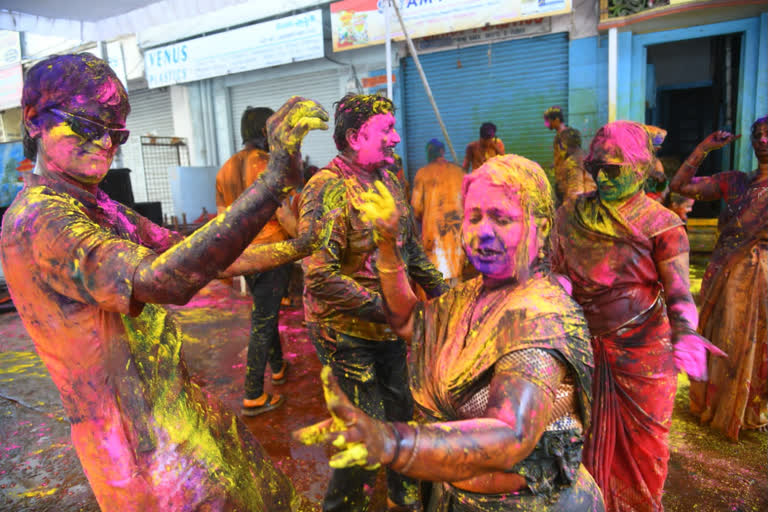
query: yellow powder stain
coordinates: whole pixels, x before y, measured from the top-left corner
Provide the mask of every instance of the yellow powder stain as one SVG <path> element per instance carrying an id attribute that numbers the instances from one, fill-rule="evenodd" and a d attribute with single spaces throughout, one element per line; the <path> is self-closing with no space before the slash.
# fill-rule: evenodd
<path id="1" fill-rule="evenodd" d="M 0 383 L 12 382 L 16 378 L 20 376 L 31 377 L 50 378 L 46 368 L 37 354 L 33 352 L 29 352 L 10 351 L 0 353 L 0 376 L 1 374 Z"/>
<path id="2" fill-rule="evenodd" d="M 17 497 L 22 497 L 29 498 L 49 496 L 53 494 L 59 490 L 55 486 L 54 488 L 38 490 L 34 490 L 23 493 L 18 494 Z"/>
<path id="3" fill-rule="evenodd" d="M 51 129 L 50 129 L 49 133 L 52 138 L 57 139 L 68 136 L 78 136 L 71 128 L 68 124 L 62 121 L 61 123 Z"/>
<path id="4" fill-rule="evenodd" d="M 366 222 L 376 223 L 379 219 L 383 220 L 390 219 L 396 212 L 396 206 L 394 198 L 385 185 L 380 181 L 374 182 L 375 191 L 371 190 L 365 191 L 360 193 L 361 202 L 355 206 L 362 212 L 362 219 Z"/>

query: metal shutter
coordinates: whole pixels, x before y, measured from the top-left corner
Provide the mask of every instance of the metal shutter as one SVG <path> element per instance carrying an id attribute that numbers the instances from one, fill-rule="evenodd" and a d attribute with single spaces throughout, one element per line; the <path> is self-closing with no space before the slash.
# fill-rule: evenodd
<path id="1" fill-rule="evenodd" d="M 332 137 L 333 129 L 333 104 L 343 96 L 339 74 L 335 71 L 326 71 L 318 73 L 313 73 L 290 76 L 271 80 L 255 82 L 235 86 L 230 89 L 231 111 L 235 148 L 240 149 L 242 141 L 240 134 L 240 117 L 247 106 L 260 107 L 267 107 L 277 110 L 290 96 L 297 95 L 315 100 L 325 107 L 331 118 L 328 124 L 330 130 L 310 132 L 302 144 L 302 154 L 305 158 L 309 155 L 311 164 L 321 167 L 327 164 L 337 153 Z"/>
<path id="2" fill-rule="evenodd" d="M 131 182 L 135 201 L 140 202 L 147 201 L 145 176 L 141 153 L 140 137 L 145 135 L 166 136 L 174 136 L 173 119 L 170 91 L 166 86 L 162 88 L 131 91 L 129 97 L 131 108 L 126 124 L 131 133 L 128 142 L 121 148 L 122 154 L 122 160 L 119 164 L 131 170 Z"/>
<path id="3" fill-rule="evenodd" d="M 466 145 L 479 137 L 480 124 L 487 121 L 493 122 L 498 128 L 497 134 L 504 143 L 506 152 L 519 154 L 536 161 L 543 166 L 551 165 L 553 132 L 549 131 L 543 124 L 543 112 L 552 105 L 559 105 L 567 111 L 568 95 L 568 34 L 562 33 L 457 49 L 420 56 L 421 63 L 461 165 Z M 405 126 L 409 169 L 411 176 L 426 163 L 425 144 L 432 138 L 444 139 L 412 58 L 408 56 L 402 63 L 405 93 Z"/>

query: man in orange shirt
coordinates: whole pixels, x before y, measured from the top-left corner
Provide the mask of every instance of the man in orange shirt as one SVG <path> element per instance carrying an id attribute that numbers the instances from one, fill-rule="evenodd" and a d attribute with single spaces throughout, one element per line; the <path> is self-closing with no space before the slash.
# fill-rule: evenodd
<path id="1" fill-rule="evenodd" d="M 503 155 L 505 151 L 503 143 L 496 135 L 497 128 L 492 122 L 484 122 L 480 128 L 480 139 L 473 142 L 467 145 L 463 165 L 464 171 L 469 172 L 478 168 L 487 160 L 498 155 Z"/>
<path id="2" fill-rule="evenodd" d="M 251 328 L 247 354 L 247 366 L 245 382 L 245 396 L 241 411 L 243 415 L 253 416 L 275 409 L 283 403 L 284 397 L 278 394 L 272 395 L 264 393 L 264 372 L 268 361 L 272 370 L 272 384 L 284 383 L 288 363 L 283 357 L 278 328 L 278 317 L 281 301 L 286 292 L 290 276 L 290 263 L 267 271 L 243 276 L 254 299 L 251 314 Z M 266 170 L 269 157 L 266 133 L 266 121 L 273 113 L 272 109 L 264 107 L 259 108 L 247 107 L 241 118 L 241 132 L 244 148 L 229 159 L 219 170 L 216 180 L 216 202 L 219 213 L 231 205 L 254 180 Z M 283 204 L 254 239 L 251 244 L 273 243 L 289 239 L 295 232 L 295 218 L 291 213 L 290 206 Z"/>
<path id="3" fill-rule="evenodd" d="M 421 221 L 422 243 L 429 259 L 441 272 L 449 285 L 454 285 L 460 279 L 465 262 L 465 258 L 460 236 L 462 216 L 461 189 L 465 174 L 462 168 L 446 160 L 444 156 L 445 148 L 443 143 L 436 139 L 432 139 L 427 144 L 426 150 L 429 163 L 415 174 L 411 203 L 416 219 Z"/>

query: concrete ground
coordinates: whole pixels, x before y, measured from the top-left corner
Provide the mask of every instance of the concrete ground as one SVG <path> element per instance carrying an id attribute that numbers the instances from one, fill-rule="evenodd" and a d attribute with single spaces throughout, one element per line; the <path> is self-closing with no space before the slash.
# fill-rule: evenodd
<path id="1" fill-rule="evenodd" d="M 70 442 L 69 429 L 57 391 L 16 313 L 0 314 L 0 511 L 97 511 L 98 507 Z M 687 379 L 680 378 L 671 438 L 672 452 L 664 502 L 667 510 L 675 512 L 706 511 L 768 511 L 767 433 L 746 432 L 738 444 L 728 442 L 720 435 L 701 427 L 687 411 Z M 289 433 L 297 428 L 326 418 L 319 377 L 320 366 L 302 323 L 302 311 L 298 308 L 285 308 L 281 316 L 281 333 L 285 354 L 291 365 L 287 382 L 274 391 L 286 393 L 287 403 L 276 411 L 245 421 L 278 465 L 292 479 L 298 490 L 319 506 L 330 473 L 327 463 L 329 453 L 325 449 L 302 446 L 291 440 Z M 194 379 L 231 408 L 238 409 L 242 391 L 249 324 L 250 298 L 240 296 L 228 286 L 217 281 L 207 287 L 184 307 L 173 307 L 185 333 L 185 356 Z M 380 478 L 372 510 L 384 509 L 383 482 Z M 693 277 L 701 277 L 699 268 L 694 270 Z"/>

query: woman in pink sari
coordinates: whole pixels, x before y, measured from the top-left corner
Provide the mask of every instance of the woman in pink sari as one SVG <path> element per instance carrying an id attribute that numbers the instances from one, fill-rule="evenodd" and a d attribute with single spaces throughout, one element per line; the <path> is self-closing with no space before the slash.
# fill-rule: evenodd
<path id="1" fill-rule="evenodd" d="M 706 378 L 706 348 L 709 344 L 696 333 L 697 311 L 689 290 L 688 239 L 681 220 L 672 212 L 644 194 L 643 184 L 654 159 L 650 137 L 643 124 L 625 121 L 618 121 L 604 126 L 595 134 L 585 166 L 595 178 L 598 190 L 561 207 L 556 215 L 554 244 L 554 270 L 569 276 L 573 283 L 573 296 L 582 306 L 591 332 L 595 361 L 593 388 L 593 423 L 585 445 L 585 464 L 602 489 L 608 511 L 662 511 L 661 499 L 669 457 L 668 438 L 677 380 L 677 370 L 685 370 L 692 379 Z"/>

